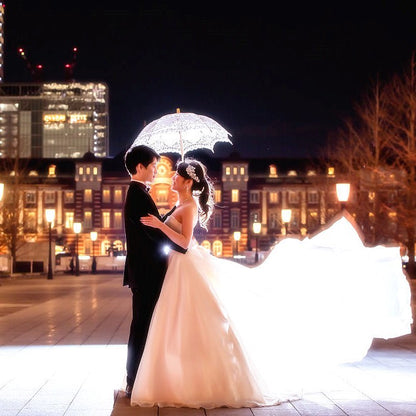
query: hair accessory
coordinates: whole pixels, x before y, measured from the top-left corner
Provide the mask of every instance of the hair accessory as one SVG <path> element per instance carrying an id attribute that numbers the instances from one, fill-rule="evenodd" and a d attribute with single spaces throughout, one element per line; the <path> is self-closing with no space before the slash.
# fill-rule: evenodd
<path id="1" fill-rule="evenodd" d="M 195 167 L 191 165 L 188 165 L 186 169 L 186 171 L 190 178 L 191 178 L 195 181 L 199 183 L 200 181 L 200 180 L 196 174 L 195 171 Z"/>

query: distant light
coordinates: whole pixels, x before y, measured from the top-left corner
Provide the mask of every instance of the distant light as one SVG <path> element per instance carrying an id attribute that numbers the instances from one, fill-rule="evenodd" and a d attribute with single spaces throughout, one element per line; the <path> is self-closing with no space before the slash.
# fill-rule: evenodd
<path id="1" fill-rule="evenodd" d="M 291 219 L 292 211 L 291 209 L 282 209 L 281 211 L 281 215 L 283 223 L 290 223 Z"/>
<path id="2" fill-rule="evenodd" d="M 78 234 L 79 232 L 80 234 L 82 226 L 81 223 L 75 222 L 77 223 L 73 223 L 73 229 L 74 233 Z"/>
<path id="3" fill-rule="evenodd" d="M 350 184 L 348 183 L 337 183 L 336 185 L 336 189 L 337 197 L 340 202 L 347 202 L 349 197 L 350 189 Z"/>

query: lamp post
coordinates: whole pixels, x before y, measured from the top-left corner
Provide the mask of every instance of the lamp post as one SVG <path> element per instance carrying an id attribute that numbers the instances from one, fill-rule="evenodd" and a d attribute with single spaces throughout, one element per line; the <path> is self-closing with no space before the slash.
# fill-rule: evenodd
<path id="1" fill-rule="evenodd" d="M 93 274 L 95 274 L 97 269 L 96 257 L 95 256 L 94 244 L 97 239 L 98 234 L 96 231 L 92 231 L 90 232 L 90 236 L 92 243 L 92 264 L 91 269 Z"/>
<path id="2" fill-rule="evenodd" d="M 292 210 L 290 209 L 282 209 L 281 212 L 281 216 L 283 224 L 284 222 L 285 231 L 285 235 L 289 234 L 288 233 L 288 226 L 291 220 Z"/>
<path id="3" fill-rule="evenodd" d="M 258 222 L 256 219 L 253 223 L 253 231 L 256 237 L 256 244 L 255 259 L 255 263 L 259 262 L 258 261 L 259 239 L 259 235 L 261 231 L 261 222 Z"/>
<path id="4" fill-rule="evenodd" d="M 239 253 L 238 244 L 238 243 L 241 238 L 241 232 L 239 231 L 234 231 L 233 236 L 234 239 L 236 243 L 236 255 L 237 257 Z"/>
<path id="5" fill-rule="evenodd" d="M 51 280 L 53 277 L 52 255 L 52 224 L 55 218 L 55 209 L 46 209 L 45 211 L 46 219 L 47 223 L 48 221 L 49 233 L 49 253 L 48 268 L 47 279 Z"/>
<path id="6" fill-rule="evenodd" d="M 341 206 L 341 210 L 347 209 L 346 208 L 346 202 L 347 202 L 349 198 L 350 188 L 350 184 L 348 183 L 337 183 L 336 186 L 336 190 L 338 201 L 340 202 Z"/>
<path id="7" fill-rule="evenodd" d="M 76 235 L 76 249 L 75 268 L 75 275 L 78 276 L 79 276 L 79 262 L 78 243 L 78 236 L 81 231 L 81 223 L 77 223 L 79 222 L 73 224 L 73 228 L 74 232 Z"/>

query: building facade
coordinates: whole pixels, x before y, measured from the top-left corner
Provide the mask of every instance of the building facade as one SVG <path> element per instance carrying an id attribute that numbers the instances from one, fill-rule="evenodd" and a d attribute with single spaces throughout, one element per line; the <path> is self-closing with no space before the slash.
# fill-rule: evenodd
<path id="1" fill-rule="evenodd" d="M 101 82 L 50 82 L 48 83 L 0 83 L 0 158 L 14 157 L 23 158 L 80 158 L 87 152 L 91 152 L 97 157 L 109 157 L 108 86 Z"/>
<path id="2" fill-rule="evenodd" d="M 4 2 L 0 2 L 0 83 L 2 83 L 4 78 L 4 13 L 5 11 Z"/>
<path id="3" fill-rule="evenodd" d="M 207 162 L 209 172 L 215 186 L 215 209 L 207 229 L 197 228 L 195 234 L 197 241 L 218 257 L 237 257 L 247 262 L 253 262 L 256 249 L 263 253 L 287 233 L 302 236 L 313 233 L 340 210 L 335 191 L 336 176 L 333 171 L 317 170 L 310 167 L 307 161 L 263 160 L 248 161 L 235 158 Z M 80 159 L 20 159 L 17 178 L 15 170 L 8 168 L 2 170 L 0 182 L 6 184 L 2 204 L 3 210 L 9 205 L 13 195 L 17 195 L 20 227 L 18 231 L 19 242 L 29 244 L 46 243 L 49 237 L 46 210 L 53 210 L 55 214 L 51 230 L 52 238 L 56 245 L 56 252 L 76 253 L 86 256 L 106 256 L 125 253 L 126 247 L 124 229 L 123 206 L 130 180 L 125 169 L 122 154 L 114 158 L 96 158 L 90 151 Z M 158 174 L 150 192 L 162 214 L 167 211 L 177 202 L 177 195 L 170 189 L 171 178 L 174 173 L 174 161 L 163 156 L 158 166 Z M 282 209 L 290 209 L 292 216 L 286 224 L 282 221 Z M 7 216 L 3 215 L 1 219 L 2 235 L 7 229 Z M 73 223 L 81 223 L 81 232 L 75 235 Z M 261 223 L 260 233 L 254 233 L 253 223 Z M 97 239 L 93 241 L 91 232 L 97 232 Z M 239 237 L 236 241 L 236 231 Z"/>

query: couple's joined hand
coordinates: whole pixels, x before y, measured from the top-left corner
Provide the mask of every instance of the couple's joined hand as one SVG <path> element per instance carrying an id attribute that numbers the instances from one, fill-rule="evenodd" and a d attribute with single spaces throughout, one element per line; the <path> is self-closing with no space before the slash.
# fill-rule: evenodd
<path id="1" fill-rule="evenodd" d="M 140 220 L 142 224 L 155 228 L 160 228 L 161 224 L 163 224 L 157 217 L 151 214 L 148 214 L 150 215 L 144 217 L 140 217 Z"/>

